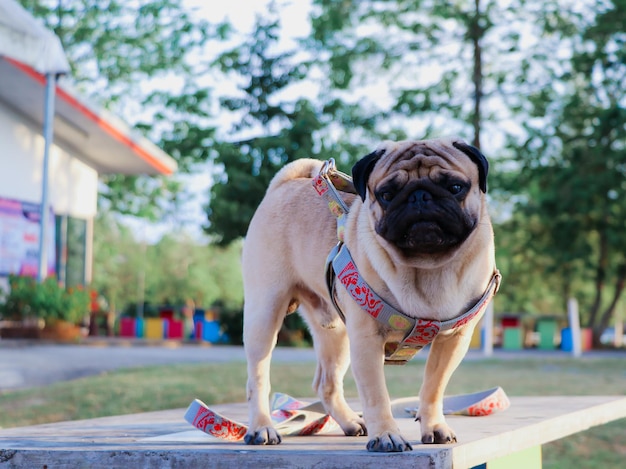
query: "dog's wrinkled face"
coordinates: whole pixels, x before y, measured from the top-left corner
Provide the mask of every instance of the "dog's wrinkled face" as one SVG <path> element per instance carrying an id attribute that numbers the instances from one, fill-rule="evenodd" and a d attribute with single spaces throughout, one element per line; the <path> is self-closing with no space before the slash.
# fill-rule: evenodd
<path id="1" fill-rule="evenodd" d="M 353 169 L 353 175 L 355 186 L 369 211 L 376 233 L 390 245 L 399 251 L 404 258 L 411 258 L 451 254 L 459 248 L 472 232 L 479 221 L 483 201 L 482 192 L 486 192 L 487 160 L 478 150 L 460 141 L 428 140 L 412 142 L 385 142 L 376 151 L 357 162 Z"/>

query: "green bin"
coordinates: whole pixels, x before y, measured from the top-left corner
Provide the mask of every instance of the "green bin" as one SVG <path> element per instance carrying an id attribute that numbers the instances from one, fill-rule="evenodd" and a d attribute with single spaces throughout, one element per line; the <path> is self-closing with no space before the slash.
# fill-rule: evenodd
<path id="1" fill-rule="evenodd" d="M 503 330 L 503 338 L 502 345 L 503 349 L 508 350 L 521 350 L 523 347 L 522 327 L 504 327 Z"/>
<path id="2" fill-rule="evenodd" d="M 555 349 L 555 337 L 557 329 L 557 321 L 554 319 L 543 318 L 537 320 L 537 331 L 539 335 L 539 339 L 538 348 L 544 350 L 551 350 Z"/>

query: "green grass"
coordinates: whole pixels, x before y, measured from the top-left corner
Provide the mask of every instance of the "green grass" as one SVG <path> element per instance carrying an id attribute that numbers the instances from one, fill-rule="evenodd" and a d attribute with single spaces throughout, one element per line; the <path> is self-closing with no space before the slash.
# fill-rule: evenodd
<path id="1" fill-rule="evenodd" d="M 245 401 L 245 363 L 184 365 L 123 370 L 56 384 L 45 387 L 0 394 L 0 427 L 5 428 L 51 422 L 186 407 L 193 398 L 199 398 L 208 404 Z M 448 394 L 471 392 L 502 386 L 509 396 L 536 395 L 626 395 L 626 367 L 623 359 L 583 359 L 556 358 L 546 359 L 477 360 L 464 362 L 454 375 L 448 389 Z M 626 418 L 544 446 L 543 458 L 545 469 L 625 468 L 626 454 Z M 315 367 L 313 363 L 284 364 L 274 363 L 272 369 L 272 381 L 274 389 L 297 396 L 312 396 L 311 382 Z M 425 362 L 416 360 L 403 367 L 386 367 L 387 381 L 392 398 L 417 395 Z M 346 380 L 346 396 L 356 397 L 356 388 L 353 380 L 349 374 Z"/>

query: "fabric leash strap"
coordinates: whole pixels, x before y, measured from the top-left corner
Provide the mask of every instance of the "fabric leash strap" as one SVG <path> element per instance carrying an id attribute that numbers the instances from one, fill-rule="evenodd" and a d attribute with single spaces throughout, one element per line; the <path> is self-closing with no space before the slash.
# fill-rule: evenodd
<path id="1" fill-rule="evenodd" d="M 304 402 L 285 394 L 277 394 L 273 396 L 271 419 L 276 429 L 281 436 L 305 436 L 328 432 L 338 429 L 339 425 L 331 416 L 327 414 L 322 403 L 318 401 L 311 403 Z M 228 418 L 211 409 L 199 399 L 195 399 L 189 406 L 185 413 L 184 418 L 191 425 L 209 435 L 222 440 L 236 442 L 243 440 L 248 429 L 247 425 Z"/>
<path id="2" fill-rule="evenodd" d="M 271 405 L 271 419 L 280 436 L 306 436 L 327 433 L 339 430 L 339 425 L 326 411 L 320 401 L 309 403 L 282 393 L 274 393 Z M 213 437 L 224 441 L 239 442 L 243 440 L 248 429 L 248 425 L 231 419 L 211 409 L 199 399 L 195 399 L 185 412 L 184 419 L 197 429 Z M 510 406 L 510 401 L 502 388 L 498 387 L 475 393 L 443 397 L 443 413 L 447 415 L 484 416 L 505 410 Z M 416 418 L 420 402 L 418 397 L 407 397 L 390 401 L 393 418 Z"/>

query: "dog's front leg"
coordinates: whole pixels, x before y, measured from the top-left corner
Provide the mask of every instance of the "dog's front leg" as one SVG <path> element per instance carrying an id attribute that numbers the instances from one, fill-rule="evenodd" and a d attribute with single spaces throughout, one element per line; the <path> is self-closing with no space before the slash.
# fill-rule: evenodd
<path id="1" fill-rule="evenodd" d="M 468 325 L 462 329 L 449 333 L 441 333 L 437 335 L 431 346 L 425 369 L 423 382 L 420 392 L 420 401 L 418 415 L 421 425 L 421 441 L 426 444 L 440 444 L 457 442 L 455 432 L 447 425 L 443 412 L 443 399 L 446 387 L 453 373 L 460 363 L 467 352 L 470 343 L 473 327 Z"/>
<path id="2" fill-rule="evenodd" d="M 384 338 L 375 330 L 365 334 L 361 326 L 358 333 L 352 336 L 351 345 L 352 369 L 359 393 L 368 434 L 371 438 L 367 444 L 368 451 L 375 452 L 400 452 L 413 450 L 411 446 L 402 436 L 391 412 L 390 400 L 384 376 Z M 358 340 L 353 339 L 358 336 Z"/>

